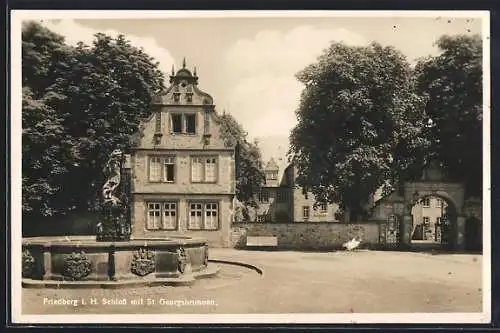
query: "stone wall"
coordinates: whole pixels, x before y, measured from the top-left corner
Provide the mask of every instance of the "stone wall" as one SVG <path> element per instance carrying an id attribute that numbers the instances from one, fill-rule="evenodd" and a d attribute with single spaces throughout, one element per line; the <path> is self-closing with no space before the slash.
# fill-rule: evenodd
<path id="1" fill-rule="evenodd" d="M 358 235 L 361 239 L 361 248 L 375 248 L 379 247 L 379 223 L 356 223 L 348 224 L 342 223 L 310 222 L 308 223 L 236 223 L 232 225 L 231 236 L 230 242 L 232 247 L 239 248 L 246 248 L 246 241 L 248 236 L 272 236 L 277 237 L 278 249 L 297 250 L 325 250 L 340 249 L 344 243 L 352 239 Z"/>

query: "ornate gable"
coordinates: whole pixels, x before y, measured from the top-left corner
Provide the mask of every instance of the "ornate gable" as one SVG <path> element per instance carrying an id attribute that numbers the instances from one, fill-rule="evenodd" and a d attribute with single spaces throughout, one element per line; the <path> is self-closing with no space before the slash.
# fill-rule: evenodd
<path id="1" fill-rule="evenodd" d="M 213 99 L 209 94 L 202 91 L 198 88 L 198 78 L 195 66 L 193 73 L 188 69 L 186 67 L 186 63 L 184 59 L 182 68 L 175 73 L 173 65 L 170 80 L 170 87 L 162 94 L 155 99 L 155 104 L 164 105 L 213 105 Z"/>
<path id="2" fill-rule="evenodd" d="M 141 122 L 139 132 L 134 135 L 134 149 L 164 149 L 227 150 L 233 150 L 234 146 L 228 146 L 221 137 L 213 100 L 211 96 L 198 88 L 198 78 L 195 67 L 193 73 L 186 68 L 186 64 L 184 59 L 182 68 L 175 73 L 173 67 L 170 79 L 170 86 L 161 94 L 153 100 L 153 113 Z"/>

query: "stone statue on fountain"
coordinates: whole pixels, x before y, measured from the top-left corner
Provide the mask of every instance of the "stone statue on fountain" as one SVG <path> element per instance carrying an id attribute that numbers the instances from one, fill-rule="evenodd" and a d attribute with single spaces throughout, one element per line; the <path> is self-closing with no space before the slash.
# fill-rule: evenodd
<path id="1" fill-rule="evenodd" d="M 129 182 L 128 175 L 123 169 L 124 155 L 121 150 L 115 149 L 111 154 L 109 159 L 104 169 L 106 180 L 102 189 L 102 204 L 100 221 L 97 225 L 97 241 L 126 241 L 130 239 L 131 227 L 129 205 Z"/>

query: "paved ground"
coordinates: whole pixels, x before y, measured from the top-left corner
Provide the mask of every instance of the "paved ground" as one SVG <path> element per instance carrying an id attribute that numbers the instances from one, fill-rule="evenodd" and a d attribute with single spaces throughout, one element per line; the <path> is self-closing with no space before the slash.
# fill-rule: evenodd
<path id="1" fill-rule="evenodd" d="M 365 251 L 321 253 L 243 251 L 222 249 L 211 249 L 211 259 L 238 261 L 256 265 L 264 271 L 263 277 L 250 269 L 222 264 L 220 278 L 197 281 L 193 287 L 160 287 L 106 290 L 53 290 L 23 289 L 23 314 L 46 314 L 147 313 L 151 314 L 166 313 L 340 313 L 353 312 L 357 313 L 382 312 L 481 312 L 482 302 L 481 255 L 435 255 L 419 253 Z M 78 305 L 44 305 L 44 298 L 46 303 L 50 300 L 65 299 L 79 300 Z M 103 298 L 108 301 L 125 299 L 127 305 L 103 304 Z M 91 298 L 95 298 L 99 305 L 88 304 Z M 196 305 L 185 301 L 196 301 L 205 303 Z M 144 304 L 132 304 L 136 299 Z M 148 305 L 148 299 L 156 303 Z M 81 299 L 85 300 L 87 304 L 81 304 Z M 177 304 L 167 302 L 177 300 Z"/>

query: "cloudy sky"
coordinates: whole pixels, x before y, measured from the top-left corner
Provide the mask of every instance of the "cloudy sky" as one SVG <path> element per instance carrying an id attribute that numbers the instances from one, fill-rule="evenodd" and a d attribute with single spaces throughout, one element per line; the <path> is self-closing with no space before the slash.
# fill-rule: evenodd
<path id="1" fill-rule="evenodd" d="M 66 37 L 69 44 L 81 41 L 90 43 L 94 33 L 101 32 L 113 35 L 120 33 L 126 35 L 134 45 L 142 47 L 152 56 L 158 60 L 163 71 L 169 74 L 173 63 L 178 69 L 184 56 L 190 69 L 196 66 L 199 77 L 199 87 L 214 97 L 218 112 L 226 111 L 234 115 L 249 133 L 250 138 L 258 138 L 265 161 L 273 156 L 284 165 L 289 133 L 296 122 L 294 111 L 297 107 L 302 87 L 294 77 L 297 72 L 312 62 L 331 41 L 342 41 L 351 45 L 363 45 L 373 41 L 386 45 L 392 45 L 405 54 L 410 63 L 423 56 L 438 54 L 433 42 L 443 34 L 468 34 L 481 33 L 481 23 L 479 18 L 453 18 L 436 16 L 432 17 L 363 17 L 239 18 L 233 17 L 219 18 L 145 19 L 90 19 L 42 21 L 48 28 Z"/>

